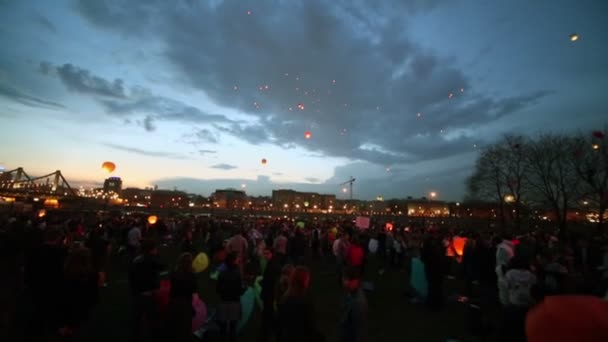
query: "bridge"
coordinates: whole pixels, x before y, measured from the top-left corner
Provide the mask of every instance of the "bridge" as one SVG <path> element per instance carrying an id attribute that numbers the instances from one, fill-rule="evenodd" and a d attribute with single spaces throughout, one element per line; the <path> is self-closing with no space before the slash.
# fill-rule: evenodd
<path id="1" fill-rule="evenodd" d="M 68 182 L 64 177 L 59 170 L 42 176 L 34 177 L 30 177 L 22 167 L 7 171 L 0 172 L 0 196 L 23 197 L 44 197 L 62 198 L 77 197 L 77 193 L 71 188 Z"/>

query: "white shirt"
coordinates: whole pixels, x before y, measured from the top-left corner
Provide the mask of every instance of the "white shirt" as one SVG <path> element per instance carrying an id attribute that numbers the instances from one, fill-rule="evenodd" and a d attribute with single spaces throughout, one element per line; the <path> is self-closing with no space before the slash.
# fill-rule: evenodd
<path id="1" fill-rule="evenodd" d="M 128 236 L 128 244 L 133 247 L 139 247 L 141 238 L 142 238 L 141 234 L 141 230 L 137 227 L 134 227 L 129 231 Z"/>
<path id="2" fill-rule="evenodd" d="M 496 265 L 498 266 L 507 265 L 511 259 L 514 255 L 514 247 L 512 242 L 507 240 L 503 240 L 497 247 L 496 258 Z"/>

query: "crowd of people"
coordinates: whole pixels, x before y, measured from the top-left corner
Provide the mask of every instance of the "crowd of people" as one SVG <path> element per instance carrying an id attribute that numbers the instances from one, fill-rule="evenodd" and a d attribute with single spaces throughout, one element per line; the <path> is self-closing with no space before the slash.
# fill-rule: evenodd
<path id="1" fill-rule="evenodd" d="M 560 319 L 555 308 L 563 307 L 560 298 L 581 310 L 581 317 L 591 317 L 583 323 L 573 319 L 568 328 L 576 331 L 577 324 L 598 336 L 606 336 L 608 311 L 603 319 L 590 310 L 608 310 L 603 298 L 608 287 L 608 238 L 600 233 L 563 236 L 546 232 L 530 232 L 516 236 L 494 232 L 458 232 L 445 228 L 389 224 L 374 221 L 369 229 L 357 229 L 352 220 L 297 221 L 282 219 L 227 219 L 187 216 L 162 220 L 149 225 L 144 215 L 109 215 L 51 212 L 44 215 L 12 214 L 0 218 L 4 281 L 2 323 L 6 336 L 26 338 L 30 340 L 70 340 L 76 338 L 99 300 L 101 290 L 113 281 L 107 277 L 108 258 L 117 257 L 124 261 L 127 270 L 132 312 L 131 337 L 134 341 L 165 339 L 187 341 L 193 339 L 193 297 L 199 298 L 199 277 L 192 265 L 200 252 L 209 256 L 209 272 L 217 271 L 216 294 L 219 299 L 205 323 L 205 338 L 218 338 L 223 341 L 236 341 L 245 315 L 241 296 L 259 280 L 258 304 L 262 321 L 256 329 L 259 341 L 324 341 L 326 332 L 319 330 L 313 299 L 309 290 L 311 281 L 310 259 L 316 259 L 335 266 L 336 281 L 344 291 L 343 310 L 336 328 L 339 341 L 367 341 L 369 320 L 366 290 L 373 288 L 365 280 L 371 274 L 382 276 L 387 270 L 403 271 L 403 293 L 413 303 L 424 302 L 430 311 L 439 311 L 453 296 L 446 292 L 445 279 L 453 279 L 451 288 L 456 287 L 455 302 L 471 307 L 471 332 L 483 338 L 495 337 L 502 341 L 544 341 L 541 327 Z M 172 244 L 178 251 L 175 262 L 163 263 L 159 256 L 161 244 Z M 164 283 L 168 284 L 168 300 L 163 305 L 158 295 Z"/>

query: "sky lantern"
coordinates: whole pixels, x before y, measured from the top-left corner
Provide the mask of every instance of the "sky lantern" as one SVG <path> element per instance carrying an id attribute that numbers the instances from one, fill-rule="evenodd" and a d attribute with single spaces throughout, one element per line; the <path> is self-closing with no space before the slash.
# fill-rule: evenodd
<path id="1" fill-rule="evenodd" d="M 116 166 L 113 162 L 107 161 L 106 161 L 102 163 L 102 166 L 101 166 L 104 171 L 108 173 L 112 173 L 115 170 Z"/>
<path id="2" fill-rule="evenodd" d="M 300 102 L 297 106 L 298 109 L 302 111 L 306 108 L 305 107 L 304 104 L 301 103 Z"/>
<path id="3" fill-rule="evenodd" d="M 267 163 L 267 161 L 264 157 L 261 161 L 262 165 L 266 165 Z"/>
<path id="4" fill-rule="evenodd" d="M 464 250 L 465 245 L 467 241 L 467 238 L 458 236 L 455 236 L 453 239 L 452 244 L 454 251 L 458 257 L 459 257 L 463 256 Z"/>
<path id="5" fill-rule="evenodd" d="M 309 131 L 307 131 L 304 133 L 304 137 L 307 139 L 310 139 L 312 135 L 313 134 Z"/>
<path id="6" fill-rule="evenodd" d="M 157 223 L 158 219 L 159 218 L 155 215 L 150 215 L 147 220 L 150 225 L 153 225 Z"/>
<path id="7" fill-rule="evenodd" d="M 569 38 L 571 42 L 575 42 L 579 40 L 580 37 L 579 36 L 577 33 L 574 33 L 570 35 Z"/>

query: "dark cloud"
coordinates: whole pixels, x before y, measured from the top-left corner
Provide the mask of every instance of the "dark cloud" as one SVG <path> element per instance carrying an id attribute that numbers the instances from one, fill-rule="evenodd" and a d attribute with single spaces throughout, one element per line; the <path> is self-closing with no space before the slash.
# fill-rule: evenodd
<path id="1" fill-rule="evenodd" d="M 55 34 L 57 30 L 54 24 L 45 16 L 37 12 L 33 12 L 33 20 L 39 25 L 45 29 Z"/>
<path id="2" fill-rule="evenodd" d="M 228 164 L 222 163 L 221 164 L 217 164 L 210 167 L 212 168 L 222 170 L 232 170 L 237 168 L 236 166 Z"/>
<path id="3" fill-rule="evenodd" d="M 0 82 L 0 96 L 4 97 L 11 100 L 27 106 L 40 108 L 53 109 L 62 109 L 67 107 L 59 103 L 37 97 L 26 93 L 14 87 Z"/>
<path id="4" fill-rule="evenodd" d="M 125 146 L 111 143 L 104 143 L 101 145 L 117 150 L 137 154 L 150 157 L 159 157 L 175 159 L 185 159 L 185 157 L 181 155 L 173 153 L 147 150 L 142 149 L 138 148 Z"/>
<path id="5" fill-rule="evenodd" d="M 117 79 L 111 81 L 99 76 L 95 75 L 90 71 L 71 64 L 56 67 L 47 62 L 41 62 L 38 68 L 39 72 L 45 75 L 57 75 L 68 89 L 75 92 L 102 97 L 97 99 L 110 115 L 125 117 L 133 115 L 146 115 L 141 124 L 148 131 L 155 131 L 154 120 L 171 121 L 200 124 L 207 123 L 232 123 L 235 122 L 219 114 L 209 114 L 197 108 L 176 100 L 154 94 L 146 88 L 135 86 L 131 88 L 128 95 L 123 80 Z"/>
<path id="6" fill-rule="evenodd" d="M 150 95 L 145 95 L 140 97 L 133 97 L 120 101 L 101 100 L 101 103 L 109 114 L 119 116 L 126 116 L 136 114 L 147 114 L 154 119 L 166 121 L 173 121 L 189 123 L 208 123 L 219 122 L 226 123 L 233 122 L 223 115 L 215 114 L 208 114 L 197 108 L 172 99 L 160 96 Z"/>
<path id="7" fill-rule="evenodd" d="M 153 119 L 151 116 L 146 116 L 143 121 L 143 126 L 146 131 L 151 132 L 155 130 L 157 128 L 154 126 Z"/>
<path id="8" fill-rule="evenodd" d="M 126 94 L 123 80 L 117 78 L 112 81 L 109 81 L 103 78 L 91 74 L 90 71 L 83 69 L 68 63 L 61 66 L 56 67 L 56 72 L 60 79 L 67 88 L 72 91 L 88 94 L 97 95 L 113 98 L 125 99 L 127 96 Z M 43 64 L 41 64 L 41 71 L 43 68 Z"/>
<path id="9" fill-rule="evenodd" d="M 199 129 L 194 133 L 194 137 L 197 138 L 198 141 L 212 143 L 218 143 L 219 139 L 215 133 L 208 129 Z"/>
<path id="10" fill-rule="evenodd" d="M 543 89 L 519 94 L 505 94 L 501 99 L 479 90 L 454 59 L 441 57 L 419 46 L 408 37 L 408 21 L 411 15 L 427 11 L 447 1 L 386 1 L 381 4 L 344 0 L 340 1 L 256 2 L 255 6 L 237 1 L 209 2 L 183 2 L 178 6 L 159 3 L 149 7 L 120 1 L 106 1 L 103 6 L 80 4 L 81 13 L 94 24 L 131 34 L 154 35 L 163 39 L 166 47 L 165 55 L 182 77 L 193 86 L 204 91 L 218 104 L 242 110 L 258 118 L 255 124 L 232 123 L 218 126 L 219 131 L 237 136 L 251 144 L 272 143 L 287 148 L 297 145 L 325 155 L 367 161 L 384 165 L 434 159 L 469 151 L 480 140 L 469 132 L 535 105 L 550 93 Z M 122 13 L 139 13 L 132 21 L 122 20 Z M 313 138 L 308 140 L 303 137 L 304 131 L 313 131 Z M 448 136 L 441 131 L 462 132 L 456 136 Z M 298 110 L 298 104 L 304 104 L 304 110 Z"/>

